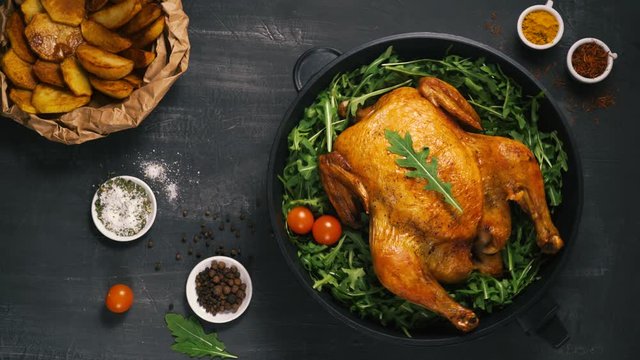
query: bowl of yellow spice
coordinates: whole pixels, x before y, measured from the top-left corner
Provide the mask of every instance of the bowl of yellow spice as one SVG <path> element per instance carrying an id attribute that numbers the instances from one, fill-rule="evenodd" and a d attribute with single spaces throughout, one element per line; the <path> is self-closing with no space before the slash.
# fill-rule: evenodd
<path id="1" fill-rule="evenodd" d="M 564 24 L 561 16 L 553 7 L 553 1 L 549 0 L 545 5 L 536 5 L 529 7 L 522 12 L 518 20 L 517 27 L 517 31 L 522 42 L 529 47 L 537 50 L 541 50 L 551 48 L 559 42 L 564 32 Z"/>

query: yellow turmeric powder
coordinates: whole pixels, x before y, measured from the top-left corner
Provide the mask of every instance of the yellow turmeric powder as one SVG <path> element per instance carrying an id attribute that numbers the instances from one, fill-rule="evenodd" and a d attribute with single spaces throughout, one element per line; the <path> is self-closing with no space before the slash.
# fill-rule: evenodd
<path id="1" fill-rule="evenodd" d="M 522 24 L 522 31 L 526 39 L 535 44 L 540 45 L 551 43 L 555 38 L 559 30 L 559 23 L 555 16 L 548 12 L 543 10 L 537 10 L 531 12 L 524 17 Z"/>

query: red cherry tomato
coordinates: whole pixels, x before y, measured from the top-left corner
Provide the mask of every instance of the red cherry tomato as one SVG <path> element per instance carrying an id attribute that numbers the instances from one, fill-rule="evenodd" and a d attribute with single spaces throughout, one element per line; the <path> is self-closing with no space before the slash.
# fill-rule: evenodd
<path id="1" fill-rule="evenodd" d="M 318 218 L 313 225 L 312 231 L 315 241 L 320 244 L 327 245 L 332 245 L 336 243 L 340 238 L 342 234 L 342 228 L 340 222 L 334 216 L 328 215 L 323 215 Z"/>
<path id="2" fill-rule="evenodd" d="M 295 233 L 301 235 L 306 234 L 310 232 L 313 226 L 314 222 L 314 217 L 311 211 L 307 208 L 303 206 L 298 206 L 291 209 L 287 215 L 287 224 L 290 230 Z"/>
<path id="3" fill-rule="evenodd" d="M 126 285 L 120 284 L 116 284 L 109 289 L 105 302 L 106 307 L 112 312 L 117 313 L 122 313 L 127 311 L 131 306 L 134 298 L 132 289 Z"/>

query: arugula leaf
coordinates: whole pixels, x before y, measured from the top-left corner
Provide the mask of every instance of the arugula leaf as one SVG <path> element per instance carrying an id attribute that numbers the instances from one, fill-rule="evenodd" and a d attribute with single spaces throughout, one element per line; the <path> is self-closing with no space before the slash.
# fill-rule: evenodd
<path id="1" fill-rule="evenodd" d="M 433 157 L 428 162 L 429 148 L 425 147 L 422 151 L 416 152 L 413 147 L 413 142 L 410 134 L 406 133 L 403 139 L 397 132 L 389 130 L 385 130 L 385 136 L 391 146 L 387 149 L 392 153 L 403 157 L 395 161 L 401 167 L 415 169 L 406 173 L 406 177 L 417 178 L 423 178 L 428 181 L 424 189 L 438 192 L 444 196 L 445 202 L 451 205 L 461 213 L 463 210 L 459 203 L 455 200 L 451 191 L 451 184 L 445 182 L 438 178 L 437 173 L 437 158 Z"/>
<path id="2" fill-rule="evenodd" d="M 187 319 L 181 315 L 173 313 L 166 313 L 165 320 L 170 331 L 175 338 L 175 342 L 171 347 L 174 351 L 182 353 L 192 357 L 202 357 L 207 356 L 225 358 L 236 358 L 238 357 L 225 351 L 225 345 L 217 337 L 217 333 L 206 334 L 201 326 L 195 318 L 191 317 Z"/>

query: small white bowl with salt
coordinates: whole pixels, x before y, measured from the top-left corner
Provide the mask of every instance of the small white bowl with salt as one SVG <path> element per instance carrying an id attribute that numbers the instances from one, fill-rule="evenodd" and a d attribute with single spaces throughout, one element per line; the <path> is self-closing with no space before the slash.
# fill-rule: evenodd
<path id="1" fill-rule="evenodd" d="M 93 221 L 98 230 L 105 236 L 113 241 L 126 242 L 136 240 L 148 232 L 155 220 L 157 209 L 157 204 L 155 196 L 152 190 L 143 180 L 130 176 L 117 176 L 106 181 L 100 185 L 93 198 L 91 205 L 91 212 Z"/>

